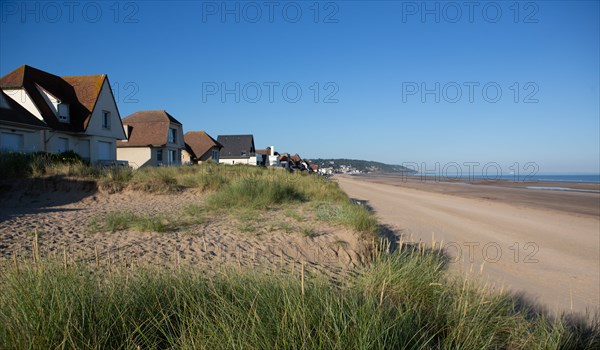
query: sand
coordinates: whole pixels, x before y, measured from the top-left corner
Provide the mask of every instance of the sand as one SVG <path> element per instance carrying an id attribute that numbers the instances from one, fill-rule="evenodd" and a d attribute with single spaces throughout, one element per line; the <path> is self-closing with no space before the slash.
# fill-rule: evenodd
<path id="1" fill-rule="evenodd" d="M 335 176 L 336 180 L 351 197 L 366 201 L 375 211 L 380 221 L 405 240 L 431 242 L 433 236 L 451 257 L 450 269 L 456 272 L 478 277 L 482 282 L 492 283 L 499 288 L 509 288 L 516 293 L 521 293 L 530 300 L 538 302 L 552 312 L 572 311 L 582 313 L 587 311 L 598 312 L 600 303 L 600 194 L 595 193 L 531 190 L 509 186 L 422 182 L 417 180 L 401 181 L 397 178 Z"/>
<path id="2" fill-rule="evenodd" d="M 31 256 L 32 244 L 36 231 L 42 255 L 63 255 L 64 249 L 71 260 L 95 263 L 97 253 L 102 265 L 118 262 L 175 267 L 187 265 L 209 270 L 236 267 L 264 268 L 275 271 L 298 271 L 303 263 L 308 272 L 320 273 L 335 279 L 354 270 L 360 263 L 363 244 L 355 233 L 341 226 L 331 225 L 311 219 L 313 214 L 308 206 L 303 204 L 291 209 L 275 209 L 265 212 L 250 220 L 237 218 L 226 213 L 207 215 L 205 222 L 167 232 L 137 232 L 132 230 L 112 232 L 92 232 L 89 225 L 95 217 L 100 223 L 109 212 L 127 211 L 142 215 L 176 215 L 188 204 L 202 204 L 206 194 L 190 188 L 174 194 L 153 194 L 137 191 L 128 191 L 110 194 L 97 190 L 95 184 L 87 182 L 48 179 L 27 181 L 0 186 L 0 258 L 11 259 L 14 254 L 25 257 Z M 306 236 L 303 227 L 310 227 L 314 235 Z M 297 213 L 290 218 L 290 211 Z"/>

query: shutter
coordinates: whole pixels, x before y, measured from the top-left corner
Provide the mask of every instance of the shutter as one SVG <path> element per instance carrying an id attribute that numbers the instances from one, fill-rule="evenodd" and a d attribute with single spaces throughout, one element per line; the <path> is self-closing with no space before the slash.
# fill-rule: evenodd
<path id="1" fill-rule="evenodd" d="M 111 144 L 112 143 L 99 141 L 98 144 L 98 160 L 114 160 L 111 156 Z"/>
<path id="2" fill-rule="evenodd" d="M 0 151 L 9 151 L 18 152 L 23 150 L 23 135 L 10 133 L 2 133 L 0 136 Z"/>

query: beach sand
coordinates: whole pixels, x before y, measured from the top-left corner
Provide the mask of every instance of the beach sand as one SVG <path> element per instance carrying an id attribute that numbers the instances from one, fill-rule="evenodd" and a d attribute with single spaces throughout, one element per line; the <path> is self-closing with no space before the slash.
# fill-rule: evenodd
<path id="1" fill-rule="evenodd" d="M 423 181 L 398 177 L 378 176 L 334 176 L 351 198 L 366 200 L 375 211 L 380 221 L 405 241 L 422 241 L 431 245 L 432 235 L 450 256 L 450 270 L 471 275 L 480 275 L 481 280 L 523 295 L 527 300 L 538 302 L 550 311 L 598 312 L 600 303 L 600 193 L 539 190 L 525 189 L 509 183 L 486 183 L 472 184 Z M 564 187 L 564 184 L 544 184 L 535 186 L 553 186 Z"/>
<path id="2" fill-rule="evenodd" d="M 351 271 L 360 263 L 363 244 L 355 233 L 343 227 L 312 220 L 310 208 L 301 204 L 291 209 L 275 209 L 244 219 L 225 213 L 207 213 L 205 222 L 165 232 L 138 232 L 130 230 L 113 232 L 90 232 L 90 222 L 95 218 L 101 223 L 108 213 L 126 211 L 141 215 L 178 215 L 187 204 L 202 205 L 206 194 L 194 189 L 188 189 L 172 194 L 153 194 L 129 190 L 119 193 L 110 194 L 97 190 L 93 182 L 41 180 L 32 180 L 36 183 L 12 184 L 13 190 L 4 185 L 0 193 L 0 258 L 12 259 L 14 254 L 24 257 L 31 256 L 33 240 L 37 231 L 41 254 L 62 256 L 65 249 L 70 259 L 95 264 L 96 251 L 102 264 L 117 263 L 170 266 L 191 266 L 209 270 L 222 268 L 253 267 L 277 271 L 286 270 L 299 272 L 303 263 L 307 271 L 322 274 L 335 279 Z M 314 235 L 306 236 L 303 227 L 310 227 Z M 297 212 L 290 217 L 290 210 Z"/>

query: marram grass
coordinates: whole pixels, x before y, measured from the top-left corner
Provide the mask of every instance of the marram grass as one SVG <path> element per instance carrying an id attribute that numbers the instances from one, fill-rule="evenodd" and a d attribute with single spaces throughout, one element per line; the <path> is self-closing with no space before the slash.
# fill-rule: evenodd
<path id="1" fill-rule="evenodd" d="M 251 270 L 224 270 L 209 277 L 201 271 L 184 269 L 148 268 L 127 269 L 116 263 L 110 273 L 100 272 L 86 265 L 64 265 L 59 261 L 47 260 L 6 262 L 2 267 L 0 287 L 0 349 L 345 349 L 595 349 L 600 344 L 598 322 L 578 328 L 561 319 L 553 320 L 543 315 L 533 315 L 521 306 L 514 297 L 483 289 L 467 281 L 449 279 L 444 271 L 442 257 L 435 253 L 406 249 L 400 253 L 378 256 L 355 276 L 348 276 L 344 282 L 334 284 L 324 279 L 304 277 L 303 273 L 274 275 Z"/>

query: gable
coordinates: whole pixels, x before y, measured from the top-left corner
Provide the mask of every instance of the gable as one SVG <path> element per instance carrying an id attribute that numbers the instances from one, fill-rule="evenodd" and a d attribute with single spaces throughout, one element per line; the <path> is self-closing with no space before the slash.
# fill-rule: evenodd
<path id="1" fill-rule="evenodd" d="M 96 102 L 92 108 L 91 116 L 85 124 L 85 133 L 89 135 L 105 136 L 122 140 L 126 139 L 125 133 L 118 108 L 114 99 L 108 78 L 105 78 L 99 91 L 98 96 L 95 100 Z M 109 128 L 103 127 L 105 111 L 109 113 Z"/>

